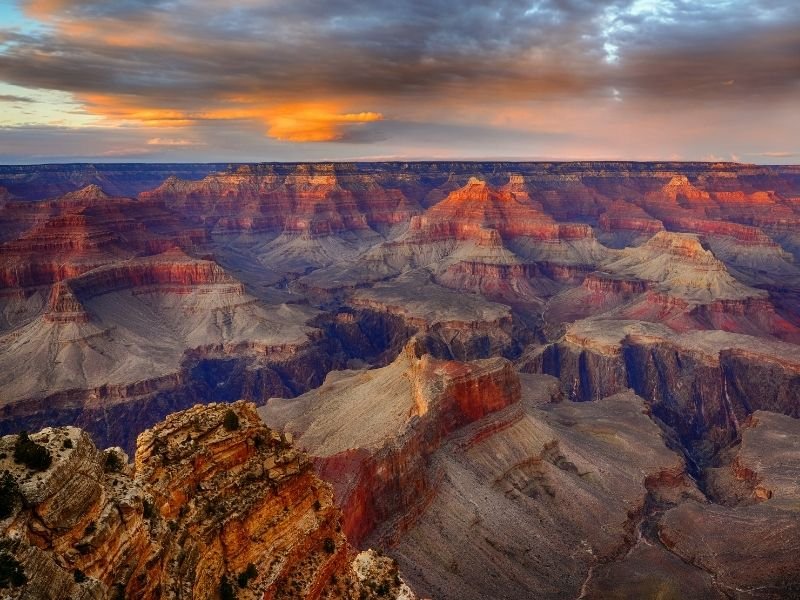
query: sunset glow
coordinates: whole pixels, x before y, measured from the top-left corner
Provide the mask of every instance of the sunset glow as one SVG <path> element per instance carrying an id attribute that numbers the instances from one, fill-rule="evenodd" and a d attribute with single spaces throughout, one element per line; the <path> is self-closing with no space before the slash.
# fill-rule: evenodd
<path id="1" fill-rule="evenodd" d="M 0 143 L 4 162 L 32 162 L 78 158 L 209 160 L 208 142 L 215 141 L 215 157 L 230 160 L 303 160 L 395 157 L 734 160 L 745 162 L 794 162 L 800 150 L 798 35 L 798 14 L 792 2 L 772 2 L 639 0 L 577 4 L 552 1 L 447 3 L 272 2 L 268 3 L 172 0 L 115 2 L 63 0 L 22 0 L 0 6 Z M 154 138 L 195 140 L 192 144 L 149 145 Z M 75 134 L 83 140 L 76 151 Z"/>

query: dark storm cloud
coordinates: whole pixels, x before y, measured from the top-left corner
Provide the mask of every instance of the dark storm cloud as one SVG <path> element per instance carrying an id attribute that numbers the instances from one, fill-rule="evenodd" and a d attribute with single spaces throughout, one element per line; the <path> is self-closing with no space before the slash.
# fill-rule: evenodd
<path id="1" fill-rule="evenodd" d="M 702 2 L 677 0 L 572 0 L 404 1 L 232 0 L 223 6 L 212 0 L 126 0 L 121 2 L 64 0 L 27 0 L 21 6 L 38 27 L 0 30 L 0 80 L 23 87 L 70 91 L 85 114 L 100 116 L 113 125 L 141 123 L 144 127 L 193 128 L 201 135 L 205 123 L 223 122 L 225 130 L 294 142 L 338 141 L 342 147 L 385 146 L 408 130 L 408 123 L 421 123 L 440 136 L 430 142 L 431 148 L 482 139 L 476 128 L 498 129 L 505 136 L 523 127 L 534 143 L 556 144 L 547 134 L 581 132 L 585 151 L 597 154 L 619 139 L 621 126 L 627 127 L 626 137 L 639 135 L 636 118 L 648 127 L 647 148 L 670 137 L 678 125 L 694 126 L 696 152 L 719 153 L 699 136 L 719 133 L 732 119 L 753 124 L 752 115 L 775 105 L 775 115 L 800 94 L 800 16 L 795 0 L 710 0 Z M 746 146 L 741 152 L 788 147 L 784 139 L 765 139 L 762 144 Z M 177 132 L 150 137 L 184 139 Z M 445 127 L 468 124 L 468 131 Z M 524 145 L 514 138 L 514 151 Z M 760 135 L 753 126 L 747 135 Z"/>
<path id="2" fill-rule="evenodd" d="M 50 28 L 37 35 L 12 38 L 0 58 L 0 77 L 12 83 L 81 92 L 110 92 L 170 99 L 173 94 L 264 93 L 277 98 L 315 92 L 378 95 L 404 94 L 423 95 L 449 89 L 528 97 L 552 94 L 579 94 L 616 84 L 641 94 L 700 93 L 725 97 L 724 81 L 758 85 L 765 92 L 795 91 L 800 74 L 800 29 L 793 1 L 749 3 L 645 2 L 515 1 L 463 2 L 370 2 L 297 0 L 292 2 L 234 3 L 221 10 L 218 3 L 148 2 L 31 2 Z"/>

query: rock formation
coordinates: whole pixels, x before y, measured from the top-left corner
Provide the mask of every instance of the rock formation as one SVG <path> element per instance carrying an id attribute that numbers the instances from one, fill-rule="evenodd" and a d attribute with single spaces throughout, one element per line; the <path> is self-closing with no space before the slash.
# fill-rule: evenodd
<path id="1" fill-rule="evenodd" d="M 247 400 L 262 406 L 272 425 L 295 431 L 319 473 L 333 482 L 344 532 L 397 558 L 418 591 L 440 597 L 776 597 L 796 595 L 794 450 L 785 444 L 800 413 L 800 266 L 800 169 L 795 166 L 762 166 L 727 163 L 494 163 L 443 162 L 208 165 L 57 165 L 0 167 L 0 433 L 80 425 L 98 445 L 134 450 L 137 435 L 173 412 L 198 404 Z M 159 540 L 171 534 L 163 517 L 149 528 L 125 517 L 133 529 L 97 543 L 108 552 L 85 564 L 86 583 L 68 570 L 52 580 L 68 594 L 93 594 L 118 582 L 105 579 L 110 564 L 125 564 L 124 584 L 141 567 L 209 589 L 202 563 L 243 541 L 204 537 L 180 560 L 160 564 L 141 543 L 155 531 Z M 134 515 L 140 505 L 119 490 L 154 499 L 159 486 L 138 479 L 137 472 L 98 475 L 97 515 L 108 497 Z M 394 566 L 377 552 L 366 552 L 342 580 L 378 593 L 394 581 Z M 182 535 L 200 532 L 205 523 L 179 510 L 174 520 Z M 230 556 L 236 578 L 248 567 Z M 89 536 L 81 521 L 68 536 Z M 164 477 L 194 477 L 180 468 Z M 302 569 L 329 569 L 309 559 Z M 773 523 L 774 535 L 755 535 Z M 236 489 L 220 472 L 222 488 Z"/>
<path id="2" fill-rule="evenodd" d="M 13 460 L 17 435 L 1 438 L 4 495 L 12 501 L 0 523 L 3 537 L 0 555 L 4 569 L 13 566 L 19 575 L 7 588 L 8 598 L 342 598 L 411 596 L 388 559 L 370 552 L 358 557 L 342 532 L 331 489 L 313 474 L 308 456 L 292 448 L 286 437 L 263 426 L 252 404 L 198 406 L 173 415 L 140 435 L 133 466 L 119 448 L 99 452 L 85 433 L 73 427 L 47 428 L 29 438 L 49 451 L 53 464 L 42 470 L 34 470 Z"/>

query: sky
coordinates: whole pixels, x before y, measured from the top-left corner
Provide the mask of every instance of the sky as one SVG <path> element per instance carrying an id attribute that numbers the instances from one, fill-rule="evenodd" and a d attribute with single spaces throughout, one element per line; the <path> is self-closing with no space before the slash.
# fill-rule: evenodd
<path id="1" fill-rule="evenodd" d="M 494 160 L 719 160 L 774 164 L 800 163 L 800 13 L 796 0 L 369 0 L 0 0 L 0 163 L 111 161 L 175 162 L 459 159 Z"/>

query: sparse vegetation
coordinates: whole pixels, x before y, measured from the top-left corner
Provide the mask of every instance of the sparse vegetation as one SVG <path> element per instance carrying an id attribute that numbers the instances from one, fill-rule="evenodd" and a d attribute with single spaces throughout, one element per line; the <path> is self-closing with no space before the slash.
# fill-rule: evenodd
<path id="1" fill-rule="evenodd" d="M 226 575 L 223 575 L 220 584 L 220 596 L 221 600 L 236 600 L 236 594 L 235 590 L 233 586 L 228 579 Z"/>
<path id="2" fill-rule="evenodd" d="M 318 511 L 317 512 L 321 510 L 321 504 L 319 500 L 318 499 L 314 501 L 313 506 L 314 511 Z"/>
<path id="3" fill-rule="evenodd" d="M 239 574 L 237 578 L 237 583 L 240 588 L 246 588 L 251 580 L 256 578 L 258 575 L 258 571 L 253 563 L 249 563 L 245 571 Z"/>
<path id="4" fill-rule="evenodd" d="M 86 527 L 84 531 L 84 535 L 90 535 L 96 531 L 96 523 L 92 520 Z"/>
<path id="5" fill-rule="evenodd" d="M 18 587 L 24 585 L 27 581 L 27 577 L 21 564 L 10 554 L 6 552 L 0 552 L 0 589 L 12 587 Z"/>
<path id="6" fill-rule="evenodd" d="M 46 470 L 52 463 L 52 457 L 48 449 L 30 439 L 27 433 L 23 431 L 17 437 L 14 449 L 14 461 L 33 470 L 40 471 Z"/>
<path id="7" fill-rule="evenodd" d="M 125 584 L 117 582 L 113 585 L 111 589 L 110 600 L 125 600 Z"/>
<path id="8" fill-rule="evenodd" d="M 104 468 L 106 472 L 119 472 L 123 469 L 124 465 L 122 460 L 116 452 L 110 451 L 105 452 L 105 461 Z"/>
<path id="9" fill-rule="evenodd" d="M 223 420 L 223 424 L 224 428 L 228 431 L 233 431 L 239 429 L 240 424 L 238 416 L 232 409 L 228 409 L 225 414 Z"/>
<path id="10" fill-rule="evenodd" d="M 4 471 L 0 479 L 0 519 L 4 519 L 11 516 L 16 502 L 19 495 L 19 488 L 17 483 L 13 476 L 8 471 Z"/>

